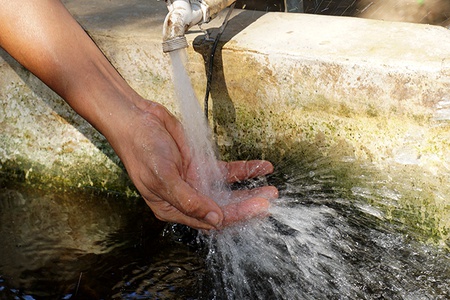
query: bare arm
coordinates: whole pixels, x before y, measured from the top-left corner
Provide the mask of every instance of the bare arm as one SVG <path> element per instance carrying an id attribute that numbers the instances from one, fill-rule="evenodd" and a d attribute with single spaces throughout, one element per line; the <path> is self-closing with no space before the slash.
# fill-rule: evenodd
<path id="1" fill-rule="evenodd" d="M 142 98 L 127 84 L 70 14 L 59 0 L 24 0 L 18 1 L 0 0 L 0 46 L 62 97 L 79 114 L 89 122 L 105 136 L 123 162 L 131 178 L 145 200 L 158 218 L 162 220 L 181 223 L 200 229 L 211 229 L 264 211 L 268 205 L 267 199 L 278 196 L 275 188 L 266 188 L 252 194 L 251 198 L 241 204 L 222 209 L 211 199 L 197 192 L 187 180 L 190 163 L 190 157 L 182 127 L 178 120 L 162 106 Z M 254 174 L 242 171 L 238 164 L 229 164 L 229 178 L 239 179 L 266 174 L 272 171 L 272 165 L 267 162 L 256 162 L 260 166 Z"/>
<path id="2" fill-rule="evenodd" d="M 59 0 L 42 0 L 38 1 L 28 0 L 14 1 L 0 0 L 0 45 L 24 66 L 38 77 L 69 103 L 77 112 L 102 132 L 107 130 L 108 116 L 112 113 L 117 113 L 120 106 L 132 106 L 140 102 L 139 97 L 120 76 L 62 4 Z"/>

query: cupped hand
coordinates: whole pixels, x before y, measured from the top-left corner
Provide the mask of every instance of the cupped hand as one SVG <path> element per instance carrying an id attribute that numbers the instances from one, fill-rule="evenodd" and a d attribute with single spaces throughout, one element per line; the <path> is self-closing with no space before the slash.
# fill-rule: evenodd
<path id="1" fill-rule="evenodd" d="M 111 143 L 123 162 L 133 182 L 157 218 L 164 221 L 180 223 L 199 229 L 210 229 L 222 227 L 238 221 L 266 213 L 270 200 L 278 196 L 277 188 L 268 186 L 246 191 L 236 191 L 232 193 L 233 202 L 222 208 L 214 201 L 194 188 L 197 184 L 192 174 L 198 166 L 193 163 L 181 123 L 161 105 L 147 101 L 145 105 L 135 109 L 135 114 L 132 123 L 116 134 L 117 138 L 110 139 Z M 227 163 L 221 162 L 220 167 L 226 181 L 230 183 L 268 174 L 273 171 L 272 163 L 265 161 L 239 161 Z"/>
<path id="2" fill-rule="evenodd" d="M 198 186 L 192 175 L 195 167 L 191 159 L 181 124 L 161 105 L 142 99 L 128 84 L 110 63 L 83 29 L 70 14 L 60 1 L 0 1 L 0 47 L 4 49 L 57 93 L 79 114 L 102 133 L 108 140 L 124 164 L 133 182 L 157 217 L 161 220 L 182 223 L 196 228 L 207 229 L 215 228 L 260 213 L 268 206 L 267 200 L 276 196 L 276 190 L 272 188 L 264 188 L 251 191 L 242 202 L 232 204 L 222 209 L 211 199 L 200 193 L 193 187 Z M 224 164 L 228 180 L 233 181 L 266 174 L 271 172 L 271 165 L 265 162 Z"/>
<path id="3" fill-rule="evenodd" d="M 224 215 L 223 227 L 240 221 L 249 219 L 258 216 L 262 216 L 267 214 L 270 204 L 270 200 L 274 199 L 278 197 L 278 190 L 272 186 L 265 186 L 247 190 L 240 190 L 232 191 L 231 203 L 223 207 L 222 208 Z M 226 182 L 229 184 L 269 174 L 273 172 L 273 166 L 270 162 L 262 160 L 254 160 L 250 161 L 235 161 L 226 163 L 221 161 L 220 165 L 225 176 Z"/>

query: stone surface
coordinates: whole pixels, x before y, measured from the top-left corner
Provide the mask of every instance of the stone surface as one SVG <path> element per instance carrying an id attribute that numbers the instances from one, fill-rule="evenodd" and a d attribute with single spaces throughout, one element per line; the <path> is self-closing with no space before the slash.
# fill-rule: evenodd
<path id="1" fill-rule="evenodd" d="M 448 240 L 450 225 L 449 192 L 450 163 L 450 31 L 442 27 L 341 17 L 256 12 L 235 10 L 216 53 L 210 103 L 210 119 L 223 159 L 264 157 L 278 163 L 296 155 L 296 147 L 306 147 L 326 157 L 335 157 L 337 170 L 343 161 L 348 162 L 347 169 L 358 176 L 361 165 L 369 165 L 379 174 L 373 178 L 384 183 L 387 189 L 403 194 L 400 205 L 419 212 L 412 222 L 444 240 Z M 70 187 L 87 187 L 131 193 L 133 188 L 114 153 L 102 136 L 76 114 L 56 95 L 20 66 L 4 52 L 0 52 L 0 118 L 1 130 L 0 160 L 3 174 L 15 174 L 17 180 L 27 180 L 33 183 Z M 167 11 L 163 1 L 65 0 L 65 4 L 127 81 L 143 96 L 162 103 L 177 114 L 176 105 L 173 101 L 169 57 L 161 51 L 161 36 L 163 20 Z M 194 26 L 187 35 L 189 43 L 189 73 L 199 98 L 203 99 L 206 78 L 205 63 L 211 42 L 205 41 L 205 33 Z M 221 23 L 221 16 L 204 26 L 214 36 Z M 427 211 L 427 217 L 423 217 L 422 208 Z"/>

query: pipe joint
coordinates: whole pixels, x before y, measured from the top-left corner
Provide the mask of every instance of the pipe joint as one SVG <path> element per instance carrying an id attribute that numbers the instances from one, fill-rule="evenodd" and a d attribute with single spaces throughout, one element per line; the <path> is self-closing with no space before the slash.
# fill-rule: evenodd
<path id="1" fill-rule="evenodd" d="M 186 31 L 191 27 L 197 24 L 206 23 L 216 16 L 223 9 L 235 2 L 235 0 L 165 0 L 169 11 L 165 19 L 163 29 L 163 51 L 168 52 L 188 47 L 187 41 L 185 35 Z"/>
<path id="2" fill-rule="evenodd" d="M 188 45 L 185 36 L 185 32 L 191 27 L 202 22 L 204 11 L 200 2 L 193 0 L 176 0 L 172 1 L 168 0 L 167 4 L 169 11 L 165 19 L 163 29 L 163 51 L 168 52 L 187 47 Z"/>

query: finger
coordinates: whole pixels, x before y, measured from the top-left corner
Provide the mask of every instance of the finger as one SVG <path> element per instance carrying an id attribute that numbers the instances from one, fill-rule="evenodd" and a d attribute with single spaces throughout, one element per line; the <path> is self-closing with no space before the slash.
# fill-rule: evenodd
<path id="1" fill-rule="evenodd" d="M 270 204 L 268 200 L 264 198 L 252 198 L 241 202 L 233 204 L 223 207 L 224 217 L 223 226 L 227 226 L 234 223 L 241 221 L 247 220 L 255 217 L 267 215 Z"/>
<path id="2" fill-rule="evenodd" d="M 230 183 L 269 174 L 273 172 L 273 166 L 270 162 L 262 160 L 252 160 L 250 161 L 237 161 L 225 163 L 224 167 L 226 170 L 226 178 L 228 183 Z"/>
<path id="3" fill-rule="evenodd" d="M 256 188 L 249 190 L 236 190 L 232 192 L 234 200 L 235 199 L 240 199 L 259 198 L 264 198 L 268 200 L 272 200 L 278 198 L 279 194 L 277 188 L 273 186 L 266 186 L 262 187 Z"/>
<path id="4" fill-rule="evenodd" d="M 147 204 L 151 209 L 154 213 L 155 217 L 162 221 L 183 224 L 199 230 L 210 230 L 216 228 L 211 225 L 186 215 L 177 210 L 175 207 L 167 205 L 166 208 L 164 205 L 169 203 L 160 200 L 161 202 L 150 201 L 144 198 Z M 158 204 L 161 203 L 161 205 Z"/>
<path id="5" fill-rule="evenodd" d="M 166 180 L 166 187 L 158 192 L 159 198 L 163 199 L 169 203 L 181 213 L 190 218 L 193 218 L 217 228 L 221 226 L 223 219 L 223 213 L 219 206 L 210 198 L 200 193 L 179 177 L 170 180 Z M 172 222 L 176 222 L 176 220 L 167 220 Z"/>

